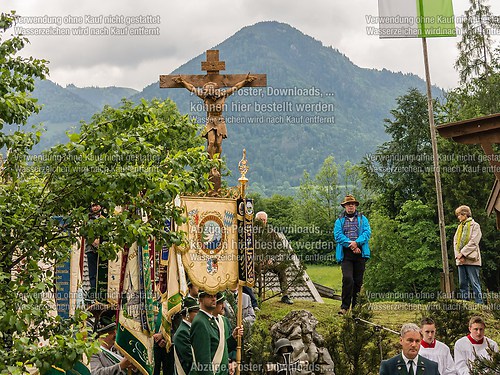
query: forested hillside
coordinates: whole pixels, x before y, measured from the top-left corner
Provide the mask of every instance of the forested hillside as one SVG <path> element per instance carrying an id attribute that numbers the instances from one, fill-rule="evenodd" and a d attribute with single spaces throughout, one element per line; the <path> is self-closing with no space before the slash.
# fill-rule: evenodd
<path id="1" fill-rule="evenodd" d="M 405 93 L 412 87 L 424 90 L 424 81 L 417 76 L 358 67 L 335 48 L 328 46 L 288 25 L 276 22 L 263 22 L 244 28 L 217 46 L 207 46 L 207 49 L 220 49 L 220 59 L 226 62 L 226 73 L 267 73 L 267 87 L 253 90 L 244 88 L 227 100 L 225 111 L 229 134 L 223 145 L 223 153 L 230 170 L 235 170 L 245 147 L 251 168 L 249 175 L 252 189 L 268 195 L 274 192 L 293 194 L 304 171 L 317 172 L 325 158 L 331 155 L 341 164 L 347 160 L 356 163 L 387 139 L 383 122 L 394 106 L 396 97 Z M 66 89 L 50 83 L 39 84 L 35 94 L 45 106 L 40 115 L 31 121 L 44 120 L 49 134 L 43 146 L 65 138 L 64 130 L 70 126 L 78 126 L 79 119 L 87 120 L 105 103 L 115 106 L 121 95 L 128 96 L 132 91 L 114 88 L 90 88 L 80 89 L 70 85 Z M 205 123 L 205 113 L 201 100 L 183 89 L 161 89 L 156 81 L 130 98 L 137 103 L 142 98 L 170 98 L 176 102 L 181 112 L 196 117 L 200 125 Z M 172 74 L 202 74 L 199 63 L 205 60 L 204 50 L 199 55 L 175 70 Z M 229 177 L 229 184 L 236 184 L 236 177 Z M 160 76 L 171 72 L 157 72 Z M 442 92 L 436 89 L 438 97 Z"/>

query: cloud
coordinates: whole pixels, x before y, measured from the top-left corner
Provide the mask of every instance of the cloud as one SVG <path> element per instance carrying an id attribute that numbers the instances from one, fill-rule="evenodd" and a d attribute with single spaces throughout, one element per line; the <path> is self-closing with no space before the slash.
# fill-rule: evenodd
<path id="1" fill-rule="evenodd" d="M 159 16 L 160 24 L 130 25 L 159 28 L 159 36 L 116 35 L 96 36 L 85 35 L 59 36 L 30 36 L 31 44 L 26 50 L 26 54 L 50 60 L 51 79 L 63 85 L 73 83 L 79 86 L 103 86 L 107 85 L 126 86 L 140 89 L 156 80 L 159 74 L 169 73 L 188 60 L 225 40 L 243 27 L 262 21 L 274 20 L 287 23 L 329 46 L 339 49 L 358 66 L 414 73 L 424 77 L 421 40 L 381 40 L 366 33 L 367 15 L 378 16 L 377 1 L 353 0 L 348 2 L 327 0 L 314 0 L 295 2 L 280 0 L 269 1 L 265 0 L 244 1 L 224 0 L 174 0 L 167 3 L 162 0 L 153 0 L 137 3 L 114 0 L 90 0 L 75 2 L 63 0 L 49 0 L 42 2 L 34 0 L 3 0 L 3 9 L 16 9 L 20 15 L 37 16 L 51 15 L 79 17 L 92 16 Z M 458 78 L 453 66 L 457 54 L 456 45 L 458 38 L 429 39 L 429 57 L 431 64 L 431 75 L 434 83 L 447 88 L 455 86 Z M 69 28 L 88 27 L 102 28 L 127 27 L 122 24 L 101 23 L 66 24 L 61 26 Z M 454 0 L 455 14 L 460 15 L 469 5 L 468 0 Z M 493 13 L 499 14 L 500 4 L 491 4 Z M 35 25 L 41 28 L 48 25 Z"/>

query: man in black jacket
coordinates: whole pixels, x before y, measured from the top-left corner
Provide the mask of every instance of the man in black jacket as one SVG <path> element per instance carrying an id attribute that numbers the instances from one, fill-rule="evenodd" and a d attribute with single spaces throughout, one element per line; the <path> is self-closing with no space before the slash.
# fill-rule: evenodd
<path id="1" fill-rule="evenodd" d="M 380 368 L 380 375 L 419 375 L 423 374 L 428 375 L 440 375 L 437 363 L 423 357 L 418 354 L 422 337 L 420 327 L 413 323 L 407 323 L 402 326 L 400 340 L 402 347 L 402 352 L 394 357 L 387 360 L 382 361 Z"/>

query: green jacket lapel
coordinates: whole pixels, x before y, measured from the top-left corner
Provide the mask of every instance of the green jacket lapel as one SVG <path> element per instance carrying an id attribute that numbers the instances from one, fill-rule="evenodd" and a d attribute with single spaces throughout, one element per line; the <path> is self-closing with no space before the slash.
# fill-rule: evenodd
<path id="1" fill-rule="evenodd" d="M 416 375 L 421 375 L 425 374 L 425 364 L 423 360 L 422 361 L 421 356 L 419 356 L 419 358 L 417 368 Z"/>
<path id="2" fill-rule="evenodd" d="M 405 362 L 404 361 L 401 354 L 397 357 L 396 366 L 397 374 L 400 375 L 408 375 L 408 374 Z"/>

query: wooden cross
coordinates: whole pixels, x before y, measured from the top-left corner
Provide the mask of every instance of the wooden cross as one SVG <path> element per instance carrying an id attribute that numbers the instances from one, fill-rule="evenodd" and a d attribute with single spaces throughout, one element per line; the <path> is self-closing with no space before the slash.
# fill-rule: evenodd
<path id="1" fill-rule="evenodd" d="M 205 129 L 202 134 L 207 140 L 207 150 L 211 158 L 220 157 L 222 150 L 222 140 L 227 137 L 227 129 L 223 115 L 223 111 L 226 98 L 239 89 L 246 86 L 252 87 L 267 86 L 266 74 L 220 74 L 220 70 L 225 70 L 225 62 L 219 60 L 219 50 L 209 50 L 206 52 L 207 60 L 201 63 L 201 69 L 208 73 L 205 75 L 160 75 L 160 88 L 186 88 L 203 100 L 207 111 L 207 123 Z M 221 184 L 221 178 L 220 173 L 215 167 L 211 172 L 211 179 L 214 185 L 214 193 L 217 194 Z M 220 89 L 224 87 L 230 87 L 226 89 Z"/>
<path id="2" fill-rule="evenodd" d="M 208 73 L 205 75 L 180 75 L 184 80 L 189 82 L 196 87 L 201 87 L 208 82 L 215 82 L 221 87 L 233 87 L 236 83 L 245 79 L 246 74 L 220 74 L 220 70 L 225 70 L 225 62 L 219 60 L 219 50 L 206 50 L 206 61 L 201 62 L 201 70 Z M 174 82 L 173 79 L 179 75 L 160 75 L 160 88 L 184 88 L 181 84 Z M 263 87 L 267 86 L 267 79 L 266 74 L 251 74 L 257 78 L 246 87 Z"/>

